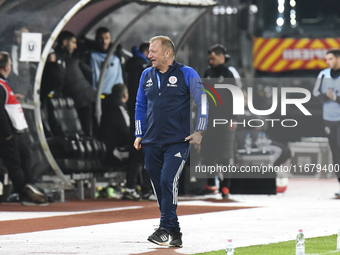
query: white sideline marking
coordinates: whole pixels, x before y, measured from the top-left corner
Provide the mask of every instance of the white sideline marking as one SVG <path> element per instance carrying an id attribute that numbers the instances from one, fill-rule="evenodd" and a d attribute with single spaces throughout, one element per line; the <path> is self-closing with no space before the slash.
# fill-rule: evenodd
<path id="1" fill-rule="evenodd" d="M 128 207 L 110 208 L 94 210 L 81 211 L 61 212 L 38 212 L 40 211 L 32 212 L 0 212 L 0 221 L 17 220 L 25 219 L 42 218 L 60 216 L 73 215 L 82 214 L 95 213 L 102 212 L 117 211 L 124 210 L 139 209 L 143 207 L 144 206 L 132 206 Z"/>

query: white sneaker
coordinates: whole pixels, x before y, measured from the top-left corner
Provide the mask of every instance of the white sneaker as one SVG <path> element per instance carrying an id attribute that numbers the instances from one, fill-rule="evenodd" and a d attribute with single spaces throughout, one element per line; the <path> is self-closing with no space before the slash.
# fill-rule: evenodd
<path id="1" fill-rule="evenodd" d="M 136 192 L 137 191 L 133 189 L 132 191 L 130 190 L 128 190 L 126 189 L 123 195 L 122 199 L 125 200 L 139 200 L 141 198 L 139 194 Z"/>

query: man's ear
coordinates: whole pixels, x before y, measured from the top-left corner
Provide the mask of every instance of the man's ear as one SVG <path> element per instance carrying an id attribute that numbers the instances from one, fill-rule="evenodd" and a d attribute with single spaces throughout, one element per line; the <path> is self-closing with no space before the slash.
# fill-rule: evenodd
<path id="1" fill-rule="evenodd" d="M 171 55 L 171 51 L 170 50 L 166 50 L 166 57 L 170 57 Z"/>
<path id="2" fill-rule="evenodd" d="M 65 38 L 62 42 L 62 44 L 63 48 L 67 47 L 68 43 L 68 40 L 66 39 Z"/>
<path id="3" fill-rule="evenodd" d="M 8 72 L 9 66 L 7 65 L 6 64 L 3 68 L 4 71 L 7 72 Z"/>

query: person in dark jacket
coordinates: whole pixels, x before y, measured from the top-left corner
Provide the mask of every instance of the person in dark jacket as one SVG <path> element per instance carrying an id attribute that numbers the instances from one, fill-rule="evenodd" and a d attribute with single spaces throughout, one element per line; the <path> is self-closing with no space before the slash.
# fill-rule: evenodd
<path id="1" fill-rule="evenodd" d="M 50 53 L 47 63 L 46 63 L 42 79 L 41 98 L 42 102 L 44 102 L 48 95 L 51 93 L 56 96 L 61 96 L 63 88 L 65 84 L 65 80 L 67 68 L 67 61 L 72 58 L 72 54 L 77 47 L 77 40 L 74 34 L 68 31 L 62 31 L 58 37 L 57 41 L 57 45 L 55 49 Z"/>
<path id="2" fill-rule="evenodd" d="M 145 164 L 155 192 L 161 214 L 160 224 L 158 229 L 148 237 L 148 241 L 161 245 L 168 245 L 172 247 L 182 247 L 182 237 L 176 212 L 178 200 L 178 182 L 189 153 L 190 144 L 201 144 L 202 134 L 205 130 L 208 122 L 208 104 L 200 100 L 206 96 L 200 78 L 194 69 L 179 63 L 175 61 L 175 46 L 169 37 L 163 36 L 157 36 L 150 39 L 149 56 L 153 66 L 144 70 L 140 79 L 135 114 L 135 138 L 134 146 L 138 151 L 143 147 L 145 158 Z M 190 95 L 198 108 L 197 124 L 194 131 L 190 130 Z"/>
<path id="3" fill-rule="evenodd" d="M 17 140 L 20 139 L 20 134 L 26 131 L 28 127 L 22 108 L 8 84 L 8 80 L 7 79 L 11 71 L 11 64 L 12 62 L 10 56 L 7 52 L 0 52 L 0 157 L 8 170 L 9 176 L 15 189 L 19 194 L 22 205 L 48 205 L 47 198 L 44 193 L 40 191 L 37 187 L 31 183 L 21 166 L 20 154 L 18 147 Z"/>
<path id="4" fill-rule="evenodd" d="M 105 106 L 102 113 L 100 127 L 99 126 L 98 138 L 104 142 L 106 146 L 107 150 L 105 161 L 105 165 L 110 166 L 121 166 L 127 161 L 129 154 L 129 149 L 132 145 L 132 139 L 130 133 L 130 119 L 126 104 L 129 98 L 128 90 L 126 85 L 120 83 L 115 85 L 112 89 L 112 94 L 108 95 L 105 101 Z"/>
<path id="5" fill-rule="evenodd" d="M 218 80 L 215 82 L 221 83 L 226 80 L 228 84 L 233 84 L 242 89 L 242 85 L 239 74 L 235 68 L 227 64 L 230 58 L 225 47 L 220 44 L 213 45 L 208 51 L 209 65 L 203 76 L 209 79 L 214 78 Z M 234 161 L 235 139 L 236 123 L 231 126 L 229 124 L 227 129 L 220 127 L 216 127 L 214 132 L 222 135 L 217 137 L 208 131 L 206 135 L 207 139 L 204 140 L 205 146 L 202 146 L 203 150 L 211 148 L 217 144 L 223 145 L 219 149 L 214 151 L 214 153 L 210 153 L 207 151 L 203 151 L 203 155 L 209 158 L 209 161 L 216 160 L 215 163 L 220 162 L 233 165 Z M 227 90 L 223 90 L 218 93 L 223 99 L 225 109 L 224 116 L 229 122 L 231 119 L 238 120 L 233 115 L 233 100 L 231 92 Z M 230 178 L 220 178 L 220 192 L 223 198 L 227 198 L 229 193 L 230 183 Z M 209 178 L 203 192 L 205 194 L 218 193 L 214 178 Z M 213 110 L 211 113 L 211 119 L 215 118 Z M 224 129 L 217 133 L 216 128 Z M 210 131 L 214 129 L 209 128 Z M 217 115 L 216 118 L 220 118 Z M 208 124 L 212 126 L 212 123 Z"/>
<path id="6" fill-rule="evenodd" d="M 72 57 L 73 52 L 77 47 L 77 40 L 74 34 L 68 31 L 62 31 L 58 37 L 58 43 L 54 53 L 53 51 L 54 58 L 50 57 L 50 61 L 46 65 L 43 77 L 43 83 L 41 96 L 43 101 L 45 100 L 48 94 L 52 92 L 56 96 L 62 96 L 71 97 L 74 101 L 75 105 L 82 128 L 85 135 L 92 135 L 93 113 L 93 109 L 96 98 L 96 92 L 88 80 L 91 80 L 92 72 L 91 68 L 79 60 Z"/>
<path id="7" fill-rule="evenodd" d="M 128 74 L 127 79 L 127 83 L 129 94 L 129 99 L 127 103 L 128 109 L 130 116 L 130 123 L 135 123 L 135 110 L 136 98 L 139 84 L 139 80 L 142 73 L 144 69 L 150 66 L 150 62 L 147 57 L 149 50 L 149 42 L 144 42 L 140 44 L 138 50 L 135 45 L 132 49 L 133 58 L 128 59 L 125 65 L 125 72 Z M 130 169 L 130 173 L 127 179 L 127 183 L 126 186 L 131 190 L 126 190 L 124 194 L 123 199 L 127 199 L 134 200 L 140 198 L 135 196 L 137 194 L 134 189 L 134 187 L 136 184 L 136 179 L 141 168 L 142 170 L 142 181 L 141 185 L 143 196 L 142 198 L 148 200 L 155 200 L 150 181 L 145 169 L 144 164 L 143 153 L 139 151 L 133 149 L 130 153 L 130 160 L 134 161 L 135 167 Z M 131 134 L 134 138 L 134 125 L 131 125 Z"/>
<path id="8" fill-rule="evenodd" d="M 204 78 L 218 78 L 221 82 L 222 80 L 223 82 L 224 78 L 231 78 L 235 79 L 235 85 L 240 88 L 242 88 L 241 78 L 240 75 L 236 69 L 236 68 L 229 64 L 231 60 L 230 56 L 227 54 L 227 50 L 224 46 L 220 44 L 217 44 L 212 46 L 211 47 L 208 51 L 209 65 L 204 74 Z"/>
<path id="9" fill-rule="evenodd" d="M 85 64 L 78 59 L 72 58 L 67 59 L 67 69 L 65 79 L 65 83 L 62 90 L 63 95 L 73 98 L 78 115 L 80 121 L 82 126 L 83 131 L 85 136 L 93 135 L 94 111 L 94 106 L 96 99 L 97 92 L 94 90 L 86 77 L 92 76 L 92 71 L 90 67 Z"/>
<path id="10" fill-rule="evenodd" d="M 140 77 L 143 71 L 150 65 L 150 61 L 147 57 L 149 52 L 149 42 L 141 43 L 138 49 L 135 45 L 132 50 L 133 57 L 128 60 L 125 65 L 125 70 L 128 74 L 127 80 L 127 84 L 130 98 L 127 104 L 131 117 L 131 123 L 134 123 L 134 115 L 136 99 Z"/>

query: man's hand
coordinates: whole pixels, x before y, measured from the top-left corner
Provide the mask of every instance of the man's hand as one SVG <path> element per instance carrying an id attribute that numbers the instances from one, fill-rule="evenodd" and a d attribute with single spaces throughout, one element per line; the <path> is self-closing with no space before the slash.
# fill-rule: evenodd
<path id="1" fill-rule="evenodd" d="M 15 94 L 15 97 L 18 99 L 25 99 L 25 96 L 21 94 Z"/>
<path id="2" fill-rule="evenodd" d="M 335 101 L 336 100 L 336 96 L 331 88 L 328 88 L 328 90 L 326 94 L 326 95 L 330 100 Z"/>
<path id="3" fill-rule="evenodd" d="M 141 143 L 142 137 L 137 137 L 134 142 L 134 146 L 136 150 L 140 150 L 142 148 Z"/>
<path id="4" fill-rule="evenodd" d="M 188 141 L 189 141 L 190 144 L 200 144 L 202 140 L 202 134 L 199 132 L 195 132 L 189 136 L 184 139 Z"/>

